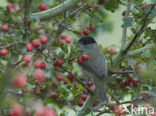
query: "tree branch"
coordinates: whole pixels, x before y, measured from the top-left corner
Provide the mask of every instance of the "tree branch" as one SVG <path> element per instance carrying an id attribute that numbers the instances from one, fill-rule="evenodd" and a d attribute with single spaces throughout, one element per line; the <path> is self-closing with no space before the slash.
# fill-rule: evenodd
<path id="1" fill-rule="evenodd" d="M 128 52 L 128 51 L 134 43 L 135 42 L 137 38 L 139 38 L 144 31 L 145 27 L 149 24 L 149 18 L 148 20 L 150 13 L 151 15 L 152 10 L 154 9 L 156 4 L 153 4 L 151 7 L 151 8 L 147 14 L 146 14 L 143 24 L 138 31 L 134 36 L 132 39 L 123 50 L 123 48 L 120 48 L 120 52 L 115 56 L 117 57 L 114 57 L 111 64 L 108 69 L 109 69 L 110 72 L 115 69 L 115 68 L 126 56 Z"/>
<path id="2" fill-rule="evenodd" d="M 126 43 L 127 35 L 127 27 L 123 27 L 122 38 L 122 43 L 121 48 L 123 48 Z M 127 10 L 126 11 L 125 18 L 129 16 L 130 9 L 131 5 L 131 0 L 128 0 Z"/>
<path id="3" fill-rule="evenodd" d="M 123 49 L 123 53 L 127 53 L 128 51 L 131 47 L 138 37 L 140 37 L 140 35 L 144 32 L 145 28 L 149 23 L 149 18 L 148 20 L 150 13 L 151 15 L 152 10 L 155 8 L 155 4 L 154 3 L 151 7 L 151 8 L 147 14 L 146 14 L 143 25 L 141 27 L 139 30 L 128 44 L 124 50 Z"/>
<path id="4" fill-rule="evenodd" d="M 67 70 L 63 67 L 62 68 L 63 70 L 68 73 L 79 83 L 86 89 L 87 89 L 87 90 L 90 94 L 94 95 L 94 93 L 84 84 L 72 74 L 73 73 Z"/>
<path id="5" fill-rule="evenodd" d="M 37 20 L 35 19 L 39 20 L 37 19 L 43 20 L 47 19 L 52 18 L 60 14 L 65 12 L 65 11 L 70 9 L 72 7 L 76 5 L 81 1 L 83 0 L 68 0 L 63 3 L 51 9 L 37 13 L 32 14 L 30 17 L 30 21 Z"/>
<path id="6" fill-rule="evenodd" d="M 138 54 L 148 49 L 150 49 L 154 47 L 156 45 L 154 44 L 150 44 L 142 48 L 140 48 L 135 50 L 129 51 L 127 55 L 130 56 Z"/>
<path id="7" fill-rule="evenodd" d="M 6 48 L 19 44 L 27 44 L 27 42 L 13 42 L 15 43 L 11 43 L 7 45 L 1 46 L 0 49 Z"/>

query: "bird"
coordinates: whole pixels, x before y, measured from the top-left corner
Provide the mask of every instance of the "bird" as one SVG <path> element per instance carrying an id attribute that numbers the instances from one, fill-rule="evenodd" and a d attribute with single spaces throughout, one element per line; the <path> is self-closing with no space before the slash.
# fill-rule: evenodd
<path id="1" fill-rule="evenodd" d="M 80 65 L 82 72 L 86 73 L 86 76 L 88 76 L 88 78 L 92 80 L 95 86 L 95 92 L 98 96 L 99 100 L 103 101 L 108 102 L 107 96 L 106 95 L 105 88 L 106 80 L 108 76 L 107 75 L 107 64 L 106 59 L 103 53 L 100 49 L 97 43 L 93 37 L 87 36 L 81 37 L 78 41 L 74 42 L 75 45 L 79 47 L 81 52 L 80 55 L 81 57 L 83 54 L 87 54 L 89 57 L 89 59 L 81 64 Z"/>

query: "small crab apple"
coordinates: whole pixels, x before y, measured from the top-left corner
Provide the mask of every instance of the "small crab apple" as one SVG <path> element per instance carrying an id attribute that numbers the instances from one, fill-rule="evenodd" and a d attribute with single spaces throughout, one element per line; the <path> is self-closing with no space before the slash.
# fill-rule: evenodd
<path id="1" fill-rule="evenodd" d="M 88 54 L 83 54 L 82 56 L 82 60 L 86 60 L 86 62 L 89 58 Z"/>
<path id="2" fill-rule="evenodd" d="M 122 114 L 122 109 L 118 106 L 114 106 L 113 108 L 113 112 L 114 112 L 116 116 L 121 116 Z"/>
<path id="3" fill-rule="evenodd" d="M 13 4 L 8 4 L 6 7 L 7 10 L 10 11 L 14 8 Z"/>
<path id="4" fill-rule="evenodd" d="M 56 79 L 59 81 L 62 81 L 63 80 L 63 76 L 61 75 L 56 75 Z"/>
<path id="5" fill-rule="evenodd" d="M 45 75 L 43 70 L 39 69 L 35 70 L 35 71 L 33 75 L 35 79 L 36 80 L 40 82 L 44 82 L 45 80 Z"/>
<path id="6" fill-rule="evenodd" d="M 80 106 L 80 107 L 85 103 L 83 102 L 85 101 L 82 100 L 78 101 L 78 106 Z"/>
<path id="7" fill-rule="evenodd" d="M 93 85 L 92 81 L 88 81 L 87 84 L 88 87 L 91 87 Z"/>
<path id="8" fill-rule="evenodd" d="M 95 28 L 94 24 L 92 24 L 89 26 L 89 30 L 94 30 Z"/>
<path id="9" fill-rule="evenodd" d="M 108 51 L 106 52 L 111 53 L 115 53 L 115 48 L 108 48 Z"/>
<path id="10" fill-rule="evenodd" d="M 97 101 L 93 103 L 92 106 L 95 107 L 99 104 Z"/>
<path id="11" fill-rule="evenodd" d="M 46 68 L 46 64 L 43 62 L 41 62 L 40 65 L 40 69 L 45 69 Z"/>
<path id="12" fill-rule="evenodd" d="M 67 37 L 65 33 L 61 33 L 63 34 L 60 34 L 60 38 L 65 40 Z"/>
<path id="13" fill-rule="evenodd" d="M 17 104 L 13 105 L 11 109 L 11 113 L 12 115 L 10 116 L 22 116 L 22 106 L 21 106 Z"/>
<path id="14" fill-rule="evenodd" d="M 40 41 L 42 44 L 46 44 L 48 42 L 48 38 L 46 36 L 42 36 L 40 37 Z"/>
<path id="15" fill-rule="evenodd" d="M 85 94 L 82 96 L 82 100 L 85 101 L 86 101 L 86 100 L 88 97 L 89 96 Z"/>
<path id="16" fill-rule="evenodd" d="M 128 80 L 127 80 L 124 82 L 125 86 L 130 86 L 131 84 L 132 83 Z"/>
<path id="17" fill-rule="evenodd" d="M 0 50 L 0 55 L 5 56 L 8 54 L 8 50 L 5 48 L 4 48 Z"/>
<path id="18" fill-rule="evenodd" d="M 63 63 L 64 62 L 60 59 L 59 58 L 56 62 L 57 66 L 61 66 Z"/>
<path id="19" fill-rule="evenodd" d="M 39 107 L 41 108 L 37 108 L 35 112 L 35 116 L 56 116 L 56 112 L 51 108 L 47 107 Z"/>
<path id="20" fill-rule="evenodd" d="M 98 0 L 98 4 L 101 5 L 103 4 L 105 0 Z"/>
<path id="21" fill-rule="evenodd" d="M 146 3 L 144 6 L 143 4 L 142 10 L 145 10 L 148 6 Z"/>
<path id="22" fill-rule="evenodd" d="M 16 87 L 23 87 L 27 85 L 27 77 L 23 74 L 19 74 L 15 79 L 13 82 L 13 85 Z"/>
<path id="23" fill-rule="evenodd" d="M 52 86 L 54 87 L 58 86 L 58 82 L 55 80 L 52 81 Z"/>
<path id="24" fill-rule="evenodd" d="M 50 96 L 50 98 L 57 98 L 57 94 L 55 93 L 51 93 Z"/>
<path id="25" fill-rule="evenodd" d="M 33 45 L 31 43 L 27 43 L 29 44 L 26 44 L 26 48 L 27 52 L 34 50 L 33 49 Z"/>
<path id="26" fill-rule="evenodd" d="M 71 38 L 67 37 L 66 36 L 65 41 L 67 44 L 71 43 Z"/>
<path id="27" fill-rule="evenodd" d="M 133 80 L 133 85 L 134 87 L 138 87 L 139 85 L 139 81 L 137 80 Z"/>
<path id="28" fill-rule="evenodd" d="M 39 40 L 35 39 L 35 41 L 34 39 L 32 43 L 33 47 L 37 48 L 41 45 L 40 44 Z"/>
<path id="29" fill-rule="evenodd" d="M 73 82 L 74 78 L 73 77 L 71 74 L 67 74 L 69 75 L 67 76 L 69 81 L 72 82 Z"/>
<path id="30" fill-rule="evenodd" d="M 125 87 L 125 83 L 124 82 L 120 82 L 119 85 L 120 88 L 124 88 Z"/>
<path id="31" fill-rule="evenodd" d="M 39 61 L 35 61 L 34 64 L 34 68 L 40 68 L 41 67 L 41 63 Z"/>
<path id="32" fill-rule="evenodd" d="M 155 111 L 153 115 L 152 113 L 152 116 L 156 116 L 156 112 Z"/>
<path id="33" fill-rule="evenodd" d="M 8 25 L 2 25 L 1 27 L 1 31 L 6 32 L 8 32 L 9 28 Z"/>
<path id="34" fill-rule="evenodd" d="M 31 62 L 31 56 L 27 54 L 25 56 L 24 54 L 23 60 L 24 62 L 29 63 Z"/>
<path id="35" fill-rule="evenodd" d="M 78 58 L 77 61 L 78 64 L 80 65 L 84 63 L 82 59 L 83 58 Z"/>
<path id="36" fill-rule="evenodd" d="M 39 5 L 39 9 L 42 11 L 46 10 L 47 8 L 47 6 L 43 3 L 42 3 Z"/>
<path id="37" fill-rule="evenodd" d="M 84 35 L 88 35 L 89 33 L 89 29 L 87 28 L 86 27 L 83 31 L 83 32 Z"/>

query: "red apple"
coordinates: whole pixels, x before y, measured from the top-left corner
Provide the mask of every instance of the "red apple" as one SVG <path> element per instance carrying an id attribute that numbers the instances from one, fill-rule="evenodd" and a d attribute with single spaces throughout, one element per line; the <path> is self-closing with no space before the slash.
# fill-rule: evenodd
<path id="1" fill-rule="evenodd" d="M 46 64 L 43 62 L 40 63 L 40 68 L 43 69 L 47 68 L 46 67 Z"/>
<path id="2" fill-rule="evenodd" d="M 93 85 L 92 81 L 88 81 L 87 84 L 88 87 L 91 87 Z"/>
<path id="3" fill-rule="evenodd" d="M 6 7 L 7 10 L 9 11 L 13 9 L 14 8 L 13 4 L 8 4 Z"/>
<path id="4" fill-rule="evenodd" d="M 41 45 L 40 44 L 39 40 L 35 39 L 35 41 L 34 39 L 32 43 L 33 47 L 37 48 Z"/>
<path id="5" fill-rule="evenodd" d="M 105 0 L 98 0 L 98 4 L 101 5 L 103 4 Z"/>
<path id="6" fill-rule="evenodd" d="M 45 75 L 43 70 L 38 69 L 36 70 L 35 71 L 33 75 L 36 81 L 37 80 L 38 82 L 42 82 L 41 83 L 45 81 Z"/>
<path id="7" fill-rule="evenodd" d="M 55 93 L 51 93 L 50 96 L 52 98 L 57 98 L 57 94 Z"/>
<path id="8" fill-rule="evenodd" d="M 137 80 L 133 80 L 133 85 L 134 87 L 138 87 L 139 85 L 139 81 Z"/>
<path id="9" fill-rule="evenodd" d="M 67 76 L 69 81 L 72 82 L 73 82 L 74 78 L 73 77 L 71 74 L 67 74 L 69 75 Z"/>
<path id="10" fill-rule="evenodd" d="M 22 116 L 22 107 L 20 105 L 16 104 L 12 106 L 11 111 L 12 115 L 10 116 Z"/>
<path id="11" fill-rule="evenodd" d="M 59 81 L 62 81 L 63 80 L 63 76 L 61 75 L 56 75 L 56 79 Z"/>
<path id="12" fill-rule="evenodd" d="M 62 33 L 60 36 L 60 38 L 65 40 L 67 37 L 65 33 Z"/>
<path id="13" fill-rule="evenodd" d="M 106 52 L 111 53 L 115 53 L 115 48 L 108 48 L 108 51 Z"/>
<path id="14" fill-rule="evenodd" d="M 67 37 L 66 38 L 65 40 L 67 44 L 71 43 L 71 38 Z"/>
<path id="15" fill-rule="evenodd" d="M 118 106 L 114 106 L 113 111 L 114 112 L 116 116 L 121 116 L 122 114 L 122 109 Z"/>
<path id="16" fill-rule="evenodd" d="M 27 77 L 23 74 L 19 74 L 15 79 L 13 82 L 13 85 L 16 87 L 25 87 L 27 84 Z"/>
<path id="17" fill-rule="evenodd" d="M 82 96 L 82 100 L 85 101 L 86 101 L 86 100 L 88 97 L 89 96 L 85 94 Z"/>
<path id="18" fill-rule="evenodd" d="M 9 28 L 8 25 L 2 25 L 1 27 L 1 31 L 6 32 L 8 32 Z"/>
<path id="19" fill-rule="evenodd" d="M 34 64 L 34 68 L 40 68 L 41 67 L 41 63 L 39 61 L 35 61 Z"/>
<path id="20" fill-rule="evenodd" d="M 4 49 L 0 50 L 0 55 L 5 56 L 8 54 L 8 50 L 6 48 L 2 48 Z"/>
<path id="21" fill-rule="evenodd" d="M 64 62 L 60 59 L 59 58 L 56 62 L 57 67 L 58 66 L 61 66 L 63 63 Z"/>
<path id="22" fill-rule="evenodd" d="M 85 102 L 81 100 L 79 101 L 78 102 L 78 106 L 80 106 L 81 107 L 84 103 Z"/>
<path id="23" fill-rule="evenodd" d="M 42 11 L 46 10 L 47 8 L 47 6 L 43 3 L 42 3 L 39 5 L 39 9 Z"/>
<path id="24" fill-rule="evenodd" d="M 23 60 L 24 62 L 29 63 L 31 62 L 31 56 L 27 54 L 25 56 L 24 54 Z"/>
<path id="25" fill-rule="evenodd" d="M 84 63 L 82 59 L 83 58 L 78 58 L 77 61 L 78 64 L 80 65 Z"/>
<path id="26" fill-rule="evenodd" d="M 48 38 L 46 36 L 42 36 L 40 37 L 40 41 L 42 44 L 46 44 L 48 42 Z"/>
<path id="27" fill-rule="evenodd" d="M 83 54 L 82 56 L 82 60 L 86 60 L 86 62 L 89 58 L 90 57 L 86 54 Z"/>
<path id="28" fill-rule="evenodd" d="M 88 35 L 89 33 L 89 29 L 87 28 L 86 27 L 83 31 L 83 32 L 84 35 Z"/>
<path id="29" fill-rule="evenodd" d="M 27 44 L 26 45 L 26 49 L 28 52 L 33 50 L 33 45 L 29 43 Z"/>
<path id="30" fill-rule="evenodd" d="M 124 88 L 125 87 L 125 83 L 124 82 L 120 82 L 119 85 L 120 88 Z"/>
<path id="31" fill-rule="evenodd" d="M 94 30 L 95 28 L 94 24 L 92 24 L 89 26 L 89 30 Z"/>

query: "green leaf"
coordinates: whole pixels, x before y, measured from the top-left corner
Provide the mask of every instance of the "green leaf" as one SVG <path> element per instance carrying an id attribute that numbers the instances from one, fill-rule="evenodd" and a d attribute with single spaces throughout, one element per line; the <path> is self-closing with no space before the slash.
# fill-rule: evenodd
<path id="1" fill-rule="evenodd" d="M 62 51 L 66 53 L 67 55 L 68 51 L 68 46 L 66 45 L 67 46 L 62 46 L 60 47 Z"/>
<path id="2" fill-rule="evenodd" d="M 132 26 L 133 24 L 132 25 L 133 21 L 133 18 L 131 17 L 127 17 L 123 18 L 123 20 L 124 24 L 122 26 L 123 28 Z"/>

